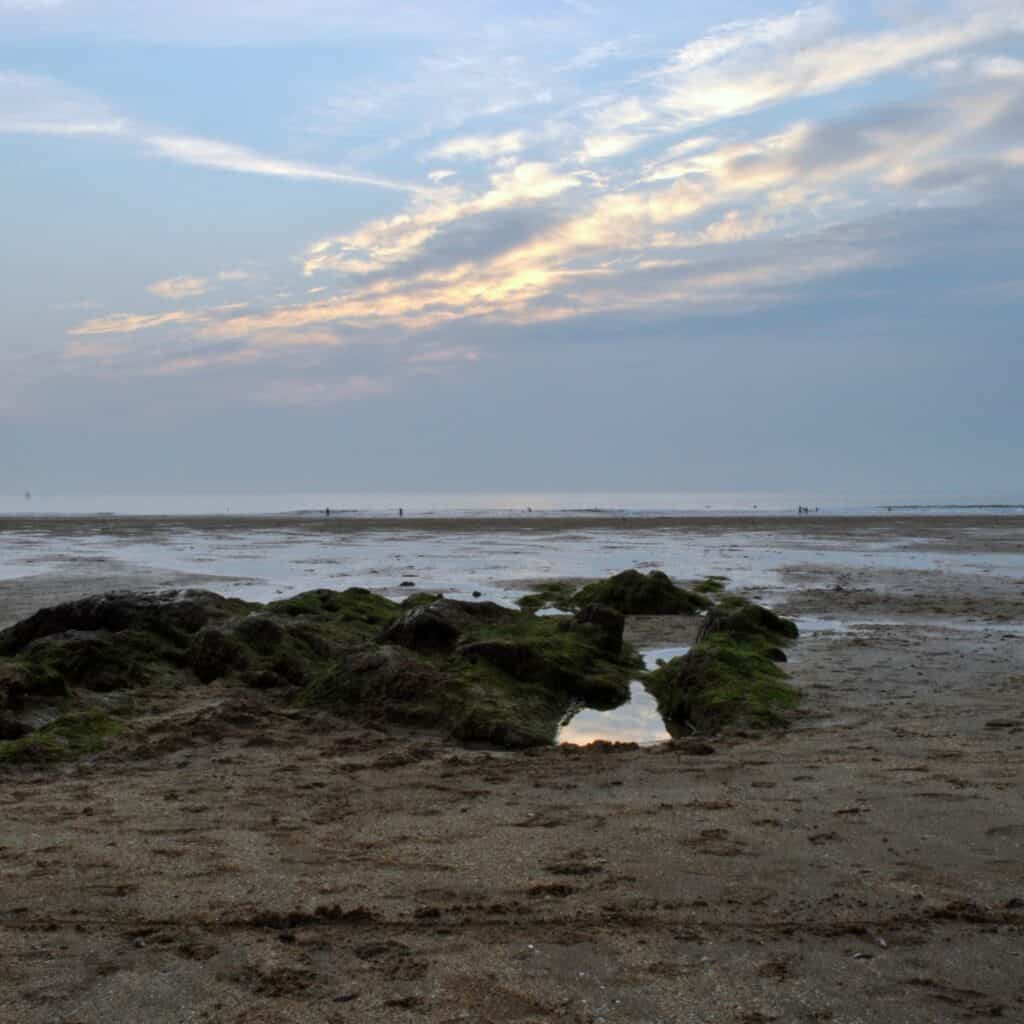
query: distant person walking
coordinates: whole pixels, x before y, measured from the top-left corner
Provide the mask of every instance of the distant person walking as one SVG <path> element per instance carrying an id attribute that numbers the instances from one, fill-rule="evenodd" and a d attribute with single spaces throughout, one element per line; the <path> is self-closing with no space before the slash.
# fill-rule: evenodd
<path id="1" fill-rule="evenodd" d="M 398 510 L 399 517 L 403 517 L 404 515 L 404 509 L 400 506 Z"/>

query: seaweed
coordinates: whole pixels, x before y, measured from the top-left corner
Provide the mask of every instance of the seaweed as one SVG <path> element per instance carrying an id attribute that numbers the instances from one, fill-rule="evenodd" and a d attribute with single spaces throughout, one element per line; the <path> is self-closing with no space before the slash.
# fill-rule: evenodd
<path id="1" fill-rule="evenodd" d="M 103 711 L 91 710 L 66 714 L 45 726 L 17 739 L 0 742 L 0 763 L 15 764 L 61 761 L 99 752 L 106 747 L 108 739 L 124 730 L 124 724 Z"/>
<path id="2" fill-rule="evenodd" d="M 736 727 L 770 728 L 784 725 L 788 713 L 799 703 L 799 692 L 790 682 L 778 663 L 787 659 L 780 647 L 799 635 L 795 624 L 768 609 L 732 595 L 710 610 L 697 642 L 687 654 L 660 665 L 645 678 L 669 730 L 678 735 L 687 730 L 706 734 Z"/>
<path id="3" fill-rule="evenodd" d="M 446 622 L 457 633 L 451 648 L 425 642 L 422 635 L 394 624 L 390 643 L 367 645 L 346 655 L 304 689 L 299 701 L 372 718 L 438 728 L 457 739 L 519 748 L 553 743 L 560 722 L 574 702 L 585 700 L 599 706 L 614 706 L 628 699 L 630 682 L 643 664 L 631 647 L 610 652 L 598 627 L 585 622 L 565 622 L 499 608 L 499 612 L 461 602 L 441 601 L 428 605 L 419 604 L 407 613 L 412 619 L 430 613 L 438 622 Z"/>
<path id="4" fill-rule="evenodd" d="M 665 573 L 655 570 L 645 574 L 631 568 L 608 579 L 586 585 L 573 596 L 574 608 L 593 603 L 613 608 L 623 614 L 640 615 L 694 614 L 709 607 L 712 602 L 705 595 L 676 586 Z"/>
<path id="5" fill-rule="evenodd" d="M 728 577 L 719 575 L 711 575 L 696 583 L 692 588 L 695 592 L 706 595 L 720 593 L 724 591 Z"/>
<path id="6" fill-rule="evenodd" d="M 0 708 L 3 761 L 59 759 L 99 750 L 131 710 L 121 699 L 116 714 L 103 692 L 129 694 L 160 684 L 183 686 L 213 683 L 280 690 L 283 701 L 328 708 L 369 721 L 399 722 L 440 731 L 456 739 L 518 747 L 552 743 L 564 715 L 581 704 L 608 709 L 628 700 L 631 680 L 644 676 L 641 657 L 623 640 L 624 615 L 692 612 L 711 604 L 708 598 L 676 586 L 664 573 L 629 571 L 577 590 L 558 582 L 542 587 L 515 610 L 487 601 L 459 601 L 422 593 L 400 604 L 364 589 L 314 590 L 265 605 L 227 599 L 199 590 L 159 595 L 105 595 L 44 610 L 0 634 Z M 708 610 L 700 638 L 689 654 L 646 676 L 669 728 L 715 730 L 734 723 L 777 724 L 797 698 L 778 662 L 786 660 L 782 647 L 798 634 L 795 624 L 743 599 L 727 595 Z M 538 616 L 537 601 L 577 609 L 567 616 Z"/>

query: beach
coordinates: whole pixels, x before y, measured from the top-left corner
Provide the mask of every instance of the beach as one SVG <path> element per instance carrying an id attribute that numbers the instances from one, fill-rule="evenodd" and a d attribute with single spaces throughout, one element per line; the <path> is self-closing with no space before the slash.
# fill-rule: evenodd
<path id="1" fill-rule="evenodd" d="M 732 733 L 644 745 L 603 742 L 515 751 L 461 746 L 424 731 L 355 722 L 224 683 L 142 697 L 131 730 L 106 752 L 60 766 L 0 768 L 0 964 L 0 1020 L 86 1024 L 116 1021 L 179 1022 L 673 1022 L 924 1022 L 1024 1018 L 1024 518 L 1010 515 L 428 518 L 177 517 L 0 518 L 0 629 L 49 604 L 104 590 L 200 587 L 261 601 L 317 587 L 365 586 L 392 596 L 428 589 L 510 603 L 540 581 L 590 579 L 626 568 L 660 568 L 682 582 L 720 573 L 731 588 L 794 618 L 802 629 L 785 665 L 803 700 L 786 731 Z M 677 616 L 628 618 L 627 634 L 642 651 L 690 644 L 695 624 Z"/>

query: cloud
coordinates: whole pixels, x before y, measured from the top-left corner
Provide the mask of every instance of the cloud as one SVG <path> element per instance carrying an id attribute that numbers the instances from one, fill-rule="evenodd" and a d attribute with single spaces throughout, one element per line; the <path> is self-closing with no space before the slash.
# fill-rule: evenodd
<path id="1" fill-rule="evenodd" d="M 408 260 L 417 253 L 446 226 L 465 219 L 512 207 L 540 202 L 581 186 L 584 180 L 576 173 L 562 173 L 548 164 L 540 162 L 525 162 L 491 175 L 488 190 L 476 197 L 465 197 L 460 191 L 446 191 L 421 203 L 411 211 L 391 218 L 374 221 L 355 232 L 322 240 L 309 248 L 304 263 L 306 274 L 328 269 L 358 276 L 371 274 Z"/>
<path id="2" fill-rule="evenodd" d="M 52 10 L 64 6 L 67 0 L 0 0 L 0 11 L 9 10 L 17 12 L 32 12 Z"/>
<path id="3" fill-rule="evenodd" d="M 656 105 L 683 124 L 696 125 L 748 113 L 790 98 L 820 95 L 893 72 L 922 61 L 1024 29 L 1024 13 L 997 5 L 964 18 L 937 18 L 892 31 L 821 38 L 833 21 L 828 8 L 810 8 L 786 17 L 729 26 L 681 50 L 657 75 L 663 88 Z"/>
<path id="4" fill-rule="evenodd" d="M 459 43 L 472 53 L 494 37 L 528 40 L 578 38 L 577 17 L 553 7 L 543 12 L 532 4 L 522 11 L 505 4 L 453 0 L 427 5 L 409 0 L 393 0 L 386 4 L 364 0 L 290 0 L 219 0 L 214 4 L 191 0 L 147 0 L 143 6 L 136 0 L 103 0 L 99 2 L 44 0 L 0 0 L 0 16 L 7 10 L 13 18 L 48 12 L 45 29 L 54 34 L 75 39 L 194 45 L 286 45 L 293 42 L 380 44 L 382 39 L 398 37 L 404 44 L 411 40 L 438 48 Z"/>
<path id="5" fill-rule="evenodd" d="M 663 73 L 682 74 L 714 64 L 743 51 L 766 46 L 782 46 L 818 38 L 837 25 L 837 17 L 829 5 L 814 5 L 786 15 L 760 19 L 740 20 L 724 24 L 678 50 Z"/>
<path id="6" fill-rule="evenodd" d="M 367 134 L 375 141 L 363 143 L 363 152 L 378 155 L 414 142 L 420 144 L 426 139 L 449 136 L 467 124 L 488 119 L 513 117 L 527 108 L 551 104 L 562 87 L 550 68 L 538 61 L 533 62 L 511 49 L 506 41 L 488 39 L 473 48 L 475 53 L 439 51 L 383 69 L 377 78 L 361 78 L 358 83 L 341 87 L 314 109 L 311 128 L 316 132 L 364 139 Z M 380 124 L 388 124 L 387 136 L 381 141 Z M 471 157 L 471 151 L 459 158 Z M 506 132 L 493 132 L 499 137 Z"/>
<path id="7" fill-rule="evenodd" d="M 314 181 L 364 185 L 404 192 L 419 192 L 421 187 L 375 177 L 350 173 L 264 155 L 241 146 L 212 139 L 182 135 L 146 135 L 141 138 L 148 149 L 158 155 L 184 164 L 239 173 L 261 175 L 303 181 Z"/>
<path id="8" fill-rule="evenodd" d="M 432 349 L 412 355 L 406 360 L 411 365 L 433 365 L 472 362 L 477 362 L 480 358 L 479 351 L 475 348 L 459 346 Z"/>
<path id="9" fill-rule="evenodd" d="M 129 334 L 175 324 L 186 324 L 202 322 L 207 318 L 205 314 L 185 311 L 175 311 L 161 314 L 130 314 L 120 313 L 91 319 L 76 327 L 70 329 L 68 333 L 75 336 L 111 334 Z"/>
<path id="10" fill-rule="evenodd" d="M 961 28 L 950 18 L 936 17 L 888 31 L 853 34 L 839 31 L 832 8 L 813 6 L 782 17 L 730 23 L 680 48 L 651 71 L 607 86 L 598 96 L 546 123 L 510 130 L 504 114 L 493 131 L 460 132 L 429 147 L 431 156 L 491 162 L 491 167 L 431 172 L 432 189 L 410 191 L 399 212 L 317 240 L 301 256 L 302 272 L 317 279 L 315 288 L 279 290 L 272 284 L 252 306 L 96 317 L 71 331 L 75 337 L 110 336 L 111 345 L 77 349 L 78 358 L 131 359 L 122 338 L 140 331 L 156 341 L 139 359 L 168 375 L 242 363 L 327 359 L 330 349 L 422 338 L 420 350 L 395 356 L 399 375 L 436 372 L 479 360 L 474 332 L 590 320 L 725 314 L 783 305 L 808 292 L 813 283 L 891 265 L 903 242 L 889 234 L 891 211 L 981 205 L 1008 194 L 1024 158 L 1019 129 L 1024 113 L 1024 91 L 1013 58 L 987 55 L 978 48 L 1023 20 L 1006 7 L 972 12 Z M 186 135 L 139 136 L 161 156 L 201 166 L 314 181 L 354 180 L 343 171 L 271 157 L 219 141 Z M 803 99 L 950 55 L 964 58 L 967 75 L 908 74 L 918 99 L 864 107 L 864 98 L 843 105 L 850 113 L 829 118 Z M 316 382 L 287 378 L 265 401 L 300 404 L 344 400 L 385 386 L 382 377 L 357 375 Z M 158 281 L 165 299 L 199 296 L 215 278 Z M 719 124 L 712 135 L 702 124 L 785 102 L 790 105 L 763 118 Z"/>
<path id="11" fill-rule="evenodd" d="M 521 131 L 514 131 L 495 136 L 466 136 L 453 139 L 435 148 L 430 155 L 435 158 L 448 159 L 457 159 L 461 158 L 486 161 L 502 156 L 515 155 L 523 150 L 525 143 L 525 133 Z"/>
<path id="12" fill-rule="evenodd" d="M 205 370 L 213 367 L 246 364 L 258 358 L 260 353 L 247 349 L 225 352 L 212 352 L 174 357 L 157 362 L 155 366 L 143 368 L 142 373 L 149 376 L 169 376 Z"/>
<path id="13" fill-rule="evenodd" d="M 858 223 L 869 211 L 941 200 L 955 189 L 958 202 L 979 202 L 1017 166 L 1012 125 L 997 129 L 1020 98 L 1009 86 L 987 93 L 948 94 L 927 103 L 891 104 L 832 121 L 799 120 L 774 133 L 739 142 L 700 136 L 666 148 L 660 161 L 638 165 L 638 177 L 618 188 L 583 187 L 589 180 L 549 164 L 525 162 L 491 175 L 486 190 L 475 196 L 447 189 L 442 200 L 416 200 L 408 212 L 317 243 L 304 257 L 307 274 L 341 273 L 346 280 L 318 298 L 238 315 L 207 311 L 180 322 L 205 340 L 257 342 L 341 327 L 367 340 L 388 329 L 414 333 L 469 321 L 526 325 L 615 312 L 641 314 L 646 308 L 723 309 L 775 304 L 810 280 L 858 270 L 885 260 L 887 240 L 830 233 L 828 224 Z M 158 317 L 125 315 L 89 321 L 75 333 L 130 331 L 168 325 Z M 461 358 L 450 345 L 409 357 L 408 365 L 423 367 Z M 459 231 L 475 244 L 459 244 Z"/>
<path id="14" fill-rule="evenodd" d="M 1018 59 L 1003 56 L 989 58 L 979 61 L 977 66 L 980 73 L 987 77 L 997 79 L 1015 79 L 1024 77 L 1024 61 Z"/>
<path id="15" fill-rule="evenodd" d="M 626 47 L 619 41 L 605 41 L 587 47 L 579 52 L 565 63 L 562 67 L 567 70 L 584 70 L 593 68 L 613 58 L 621 56 L 626 52 Z"/>
<path id="16" fill-rule="evenodd" d="M 261 154 L 246 147 L 219 140 L 181 134 L 154 132 L 117 115 L 103 102 L 52 79 L 0 70 L 0 133 L 80 137 L 119 137 L 135 143 L 153 155 L 192 166 L 295 180 L 361 185 L 408 193 L 427 191 L 422 186 Z"/>
<path id="17" fill-rule="evenodd" d="M 250 394 L 250 398 L 262 404 L 285 406 L 326 406 L 351 401 L 356 401 L 389 395 L 394 391 L 394 384 L 387 380 L 364 375 L 353 375 L 319 380 L 301 379 L 283 379 L 275 380 Z"/>
<path id="18" fill-rule="evenodd" d="M 149 286 L 147 290 L 160 297 L 175 300 L 196 296 L 200 296 L 208 292 L 210 287 L 209 283 L 205 278 L 189 277 L 176 277 L 159 281 Z"/>
<path id="19" fill-rule="evenodd" d="M 230 341 L 243 340 L 251 351 L 265 351 L 307 348 L 339 348 L 347 343 L 334 330 L 299 327 L 294 328 L 289 325 L 263 327 L 261 317 L 242 319 L 237 318 L 210 322 L 200 327 L 195 333 L 195 337 L 211 341 L 223 340 Z"/>
<path id="20" fill-rule="evenodd" d="M 665 162 L 642 168 L 640 181 L 615 191 L 589 191 L 577 209 L 529 238 L 497 249 L 468 260 L 454 255 L 442 231 L 461 221 L 481 223 L 484 212 L 528 198 L 539 203 L 561 196 L 564 183 L 550 166 L 491 177 L 492 189 L 477 198 L 454 197 L 447 203 L 369 224 L 355 234 L 322 242 L 307 255 L 306 272 L 339 271 L 360 276 L 392 272 L 332 298 L 299 307 L 283 307 L 245 322 L 245 328 L 339 322 L 365 326 L 385 323 L 416 331 L 472 317 L 524 323 L 674 301 L 685 307 L 712 305 L 747 292 L 746 301 L 815 276 L 850 271 L 878 257 L 871 245 L 835 252 L 805 260 L 792 246 L 781 250 L 793 262 L 779 266 L 773 260 L 744 269 L 714 267 L 714 250 L 730 249 L 774 233 L 815 239 L 823 217 L 850 218 L 862 213 L 865 203 L 917 202 L 920 194 L 950 187 L 942 175 L 972 147 L 989 148 L 985 133 L 1013 103 L 1012 92 L 946 98 L 927 104 L 890 105 L 832 122 L 796 121 L 780 132 L 744 142 L 719 142 L 704 136 L 668 148 Z M 1010 166 L 1013 152 L 997 144 L 970 176 Z M 437 266 L 402 275 L 395 272 L 436 242 Z"/>
<path id="21" fill-rule="evenodd" d="M 1024 14 L 1010 3 L 976 3 L 966 18 L 947 10 L 888 31 L 844 33 L 833 5 L 816 5 L 783 15 L 727 23 L 686 44 L 657 66 L 605 95 L 586 101 L 578 111 L 562 118 L 563 131 L 579 134 L 576 159 L 584 164 L 620 159 L 638 146 L 658 136 L 673 135 L 779 105 L 845 89 L 928 62 L 960 68 L 955 54 L 1024 30 Z M 1020 62 L 1014 58 L 992 57 L 973 62 L 977 75 L 1010 78 L 1017 76 Z"/>
<path id="22" fill-rule="evenodd" d="M 0 133 L 64 136 L 117 136 L 125 134 L 128 129 L 128 122 L 115 114 L 101 101 L 49 78 L 10 71 L 0 71 Z"/>
<path id="23" fill-rule="evenodd" d="M 76 340 L 69 342 L 64 349 L 64 355 L 73 359 L 102 360 L 110 360 L 131 351 L 131 344 L 122 339 L 116 340 L 102 340 L 104 341 L 90 340 L 82 341 Z"/>

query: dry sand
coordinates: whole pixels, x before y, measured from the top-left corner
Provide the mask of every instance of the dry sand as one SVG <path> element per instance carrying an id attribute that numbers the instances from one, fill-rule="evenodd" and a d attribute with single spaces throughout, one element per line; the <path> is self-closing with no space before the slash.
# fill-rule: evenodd
<path id="1" fill-rule="evenodd" d="M 115 752 L 57 770 L 6 769 L 0 778 L 0 1021 L 26 1024 L 370 1022 L 830 1022 L 836 1024 L 1024 1019 L 1024 588 L 1002 577 L 862 568 L 842 573 L 794 567 L 785 611 L 836 619 L 842 630 L 814 633 L 798 642 L 789 668 L 806 695 L 800 715 L 787 734 L 723 738 L 648 749 L 596 746 L 521 753 L 460 749 L 427 735 L 362 729 L 329 716 L 289 710 L 249 691 L 197 687 L 187 707 L 163 693 L 147 694 L 136 726 Z M 952 552 L 1021 552 L 1020 519 L 923 519 L 918 529 Z M 801 529 L 806 536 L 885 538 L 895 522 L 882 520 L 748 523 L 770 543 L 780 530 Z M 685 643 L 684 625 L 645 620 L 632 626 L 644 643 Z M 56 598 L 38 582 L 18 608 Z M 0 621 L 11 619 L 11 585 L 0 591 Z"/>

